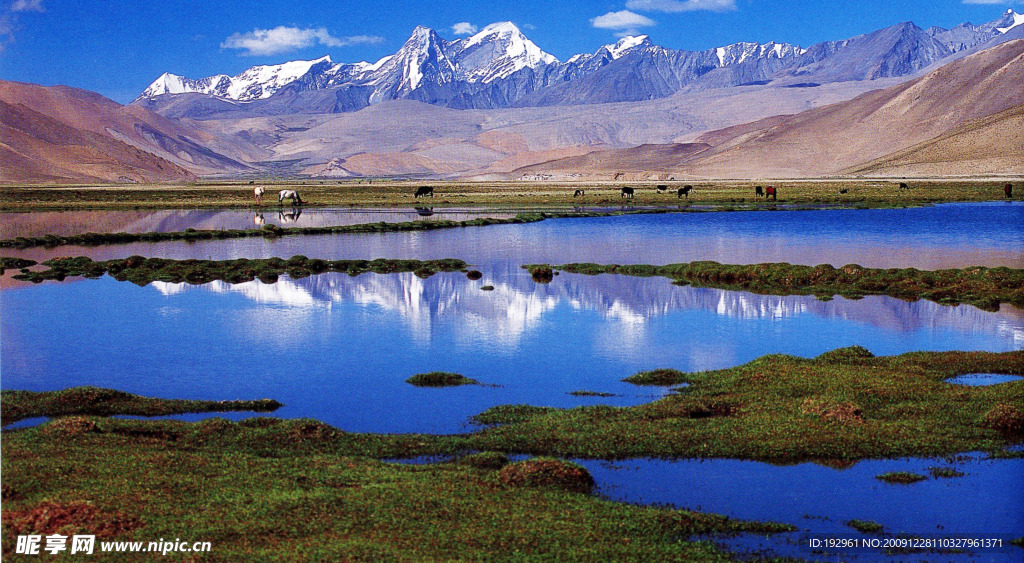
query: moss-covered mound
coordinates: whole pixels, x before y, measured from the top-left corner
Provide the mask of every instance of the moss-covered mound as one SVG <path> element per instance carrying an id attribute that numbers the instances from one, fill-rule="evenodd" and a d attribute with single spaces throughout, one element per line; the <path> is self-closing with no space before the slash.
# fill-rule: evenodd
<path id="1" fill-rule="evenodd" d="M 502 468 L 499 474 L 500 482 L 510 486 L 551 487 L 581 493 L 589 493 L 594 485 L 594 480 L 588 471 L 580 465 L 562 460 L 546 458 L 536 458 L 510 464 Z"/>

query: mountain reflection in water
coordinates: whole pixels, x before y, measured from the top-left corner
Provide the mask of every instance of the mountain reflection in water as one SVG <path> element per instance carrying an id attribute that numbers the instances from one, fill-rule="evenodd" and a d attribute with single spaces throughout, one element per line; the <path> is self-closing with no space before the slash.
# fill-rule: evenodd
<path id="1" fill-rule="evenodd" d="M 997 315 L 969 306 L 950 307 L 923 300 L 907 302 L 879 295 L 855 300 L 838 297 L 828 301 L 801 295 L 782 296 L 673 285 L 665 278 L 636 278 L 615 275 L 587 276 L 562 273 L 552 284 L 535 284 L 525 272 L 510 267 L 508 271 L 485 273 L 483 279 L 473 282 L 459 275 L 436 275 L 423 280 L 411 273 L 351 276 L 332 272 L 293 281 L 284 276 L 274 285 L 255 281 L 233 285 L 220 281 L 201 286 L 155 282 L 151 285 L 166 296 L 190 290 L 239 293 L 256 302 L 291 307 L 322 307 L 341 302 L 375 306 L 398 313 L 418 340 L 429 340 L 432 325 L 442 318 L 451 319 L 508 346 L 515 346 L 522 334 L 540 322 L 543 315 L 561 304 L 599 314 L 605 319 L 638 326 L 675 311 L 703 311 L 731 319 L 791 319 L 806 315 L 871 325 L 890 332 L 903 333 L 939 326 L 967 333 L 988 333 L 1013 343 L 1013 347 L 1024 347 L 1024 312 L 1005 305 Z M 496 288 L 492 291 L 480 291 L 485 284 Z"/>

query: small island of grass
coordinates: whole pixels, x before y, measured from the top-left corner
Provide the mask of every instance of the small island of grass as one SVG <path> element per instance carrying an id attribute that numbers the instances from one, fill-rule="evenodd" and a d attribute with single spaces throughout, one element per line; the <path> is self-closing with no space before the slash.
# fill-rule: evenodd
<path id="1" fill-rule="evenodd" d="M 884 482 L 891 484 L 910 484 L 925 480 L 928 478 L 926 476 L 910 472 L 888 472 L 876 476 L 875 478 Z"/>
<path id="2" fill-rule="evenodd" d="M 873 533 L 879 533 L 883 531 L 884 527 L 875 521 L 852 519 L 844 522 L 844 525 L 866 534 Z"/>
<path id="3" fill-rule="evenodd" d="M 459 374 L 447 372 L 436 371 L 427 373 L 417 374 L 407 379 L 406 382 L 415 386 L 422 387 L 449 387 L 467 385 L 479 385 L 478 381 Z"/>

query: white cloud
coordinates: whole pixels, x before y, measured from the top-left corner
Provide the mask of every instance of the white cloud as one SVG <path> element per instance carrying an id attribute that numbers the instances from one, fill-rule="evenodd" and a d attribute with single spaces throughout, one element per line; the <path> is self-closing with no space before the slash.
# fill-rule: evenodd
<path id="1" fill-rule="evenodd" d="M 736 0 L 628 0 L 626 4 L 627 8 L 643 11 L 651 11 L 673 13 L 696 11 L 702 11 L 723 12 L 737 10 Z"/>
<path id="2" fill-rule="evenodd" d="M 344 37 L 334 37 L 324 28 L 303 28 L 279 26 L 272 29 L 256 29 L 250 32 L 232 34 L 221 44 L 221 48 L 245 50 L 244 55 L 267 55 L 278 54 L 310 47 L 318 44 L 329 47 L 341 47 L 359 44 L 375 44 L 385 41 L 382 37 L 364 35 Z"/>
<path id="3" fill-rule="evenodd" d="M 12 4 L 10 10 L 13 12 L 27 12 L 29 11 L 44 12 L 44 9 L 42 5 L 42 0 L 15 0 Z"/>
<path id="4" fill-rule="evenodd" d="M 615 31 L 617 36 L 636 35 L 640 27 L 644 27 L 656 25 L 656 22 L 642 15 L 631 12 L 627 10 L 623 10 L 618 12 L 610 12 L 592 19 L 590 21 L 593 27 L 601 29 L 607 29 Z"/>
<path id="5" fill-rule="evenodd" d="M 478 31 L 478 27 L 468 22 L 460 22 L 452 25 L 452 30 L 455 35 L 470 35 L 474 34 Z"/>

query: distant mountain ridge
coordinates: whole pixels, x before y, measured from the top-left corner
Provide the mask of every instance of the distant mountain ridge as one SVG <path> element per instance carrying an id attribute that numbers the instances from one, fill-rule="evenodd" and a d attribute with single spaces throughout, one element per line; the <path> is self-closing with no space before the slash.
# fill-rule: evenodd
<path id="1" fill-rule="evenodd" d="M 535 45 L 511 22 L 494 23 L 468 38 L 447 41 L 429 28 L 419 26 L 397 52 L 372 63 L 334 63 L 329 57 L 253 67 L 236 76 L 218 75 L 194 80 L 165 72 L 134 102 L 158 111 L 171 103 L 168 99 L 181 94 L 197 94 L 195 116 L 178 108 L 180 116 L 196 117 L 212 111 L 221 112 L 251 104 L 265 103 L 268 113 L 335 113 L 353 111 L 384 101 L 406 99 L 459 109 L 483 109 L 637 101 L 661 98 L 682 91 L 779 82 L 799 85 L 905 76 L 952 55 L 988 42 L 1024 22 L 1024 17 L 1010 9 L 997 20 L 977 26 L 965 23 L 948 30 L 935 27 L 924 30 L 908 22 L 845 40 L 819 43 L 806 49 L 786 43 L 740 43 L 699 51 L 674 50 L 654 45 L 647 36 L 631 36 L 587 54 L 579 54 L 561 62 Z M 212 105 L 203 98 L 227 103 Z"/>

